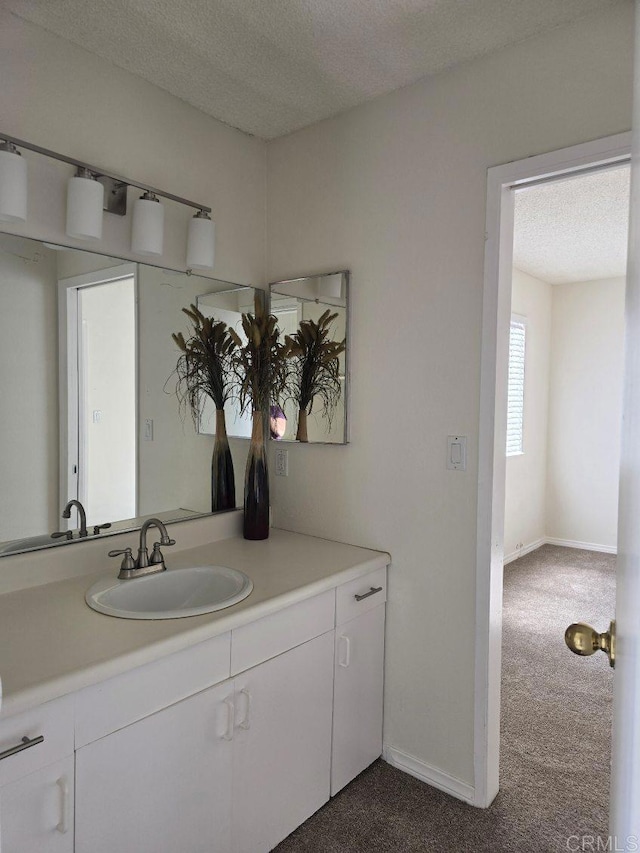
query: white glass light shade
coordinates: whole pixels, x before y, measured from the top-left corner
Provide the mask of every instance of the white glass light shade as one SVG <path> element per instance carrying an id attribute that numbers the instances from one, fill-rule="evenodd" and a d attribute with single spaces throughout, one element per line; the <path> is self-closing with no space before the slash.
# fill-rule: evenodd
<path id="1" fill-rule="evenodd" d="M 69 179 L 67 194 L 67 207 L 66 232 L 68 236 L 85 239 L 91 238 L 100 239 L 102 235 L 104 189 L 103 185 L 91 178 L 75 176 Z"/>
<path id="2" fill-rule="evenodd" d="M 11 222 L 25 222 L 27 215 L 27 165 L 23 157 L 15 151 L 9 150 L 0 150 L 0 221 Z"/>
<path id="3" fill-rule="evenodd" d="M 135 202 L 133 211 L 132 234 L 132 250 L 136 253 L 146 255 L 161 255 L 163 251 L 164 207 L 156 198 L 143 196 Z"/>
<path id="4" fill-rule="evenodd" d="M 198 214 L 190 220 L 188 233 L 187 256 L 187 261 L 186 265 L 188 269 L 212 269 L 214 265 L 215 251 L 215 230 L 213 221 L 205 216 Z"/>

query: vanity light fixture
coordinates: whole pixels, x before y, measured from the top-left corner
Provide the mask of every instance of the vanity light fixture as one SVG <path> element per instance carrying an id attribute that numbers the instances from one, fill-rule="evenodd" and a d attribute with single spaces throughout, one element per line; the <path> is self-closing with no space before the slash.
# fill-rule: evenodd
<path id="1" fill-rule="evenodd" d="M 147 255 L 162 255 L 164 230 L 164 208 L 155 193 L 147 191 L 134 203 L 132 230 L 132 251 L 138 254 Z"/>
<path id="2" fill-rule="evenodd" d="M 134 181 L 11 136 L 0 133 L 0 221 L 26 222 L 27 210 L 27 174 L 26 163 L 17 149 L 21 148 L 76 167 L 76 174 L 68 181 L 66 232 L 68 236 L 83 239 L 101 239 L 103 211 L 122 216 L 126 215 L 127 189 L 134 186 L 144 192 L 134 205 L 132 223 L 132 252 L 142 255 L 161 255 L 163 250 L 164 208 L 158 196 L 198 211 L 189 224 L 187 251 L 187 269 L 213 269 L 215 251 L 214 224 L 210 218 L 211 208 L 139 182 Z"/>
<path id="3" fill-rule="evenodd" d="M 202 209 L 189 221 L 186 269 L 212 269 L 214 265 L 215 253 L 215 226 L 206 209 Z"/>
<path id="4" fill-rule="evenodd" d="M 14 144 L 10 141 L 0 141 L 0 221 L 11 222 L 25 222 L 27 215 L 27 164 Z"/>
<path id="5" fill-rule="evenodd" d="M 97 181 L 97 176 L 88 169 L 80 166 L 75 175 L 68 180 L 67 195 L 66 235 L 82 239 L 101 239 L 102 231 L 104 196 L 104 186 Z"/>

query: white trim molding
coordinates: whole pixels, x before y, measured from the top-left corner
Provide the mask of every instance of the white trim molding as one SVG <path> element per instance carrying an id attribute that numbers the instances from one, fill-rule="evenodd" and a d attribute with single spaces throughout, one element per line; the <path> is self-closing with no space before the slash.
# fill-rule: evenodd
<path id="1" fill-rule="evenodd" d="M 617 555 L 617 546 L 612 546 L 594 543 L 548 537 L 544 540 L 544 544 L 548 544 L 553 545 L 572 548 Z"/>
<path id="2" fill-rule="evenodd" d="M 505 565 L 527 554 L 532 552 L 548 542 L 547 538 L 541 538 L 520 548 L 505 556 L 502 564 Z"/>
<path id="3" fill-rule="evenodd" d="M 546 180 L 629 162 L 631 154 L 631 133 L 624 133 L 488 169 L 487 187 L 479 423 L 476 576 L 476 632 L 474 732 L 474 784 L 476 805 L 488 807 L 497 795 L 499 784 L 500 702 L 505 479 L 506 405 L 508 342 L 511 301 L 514 189 Z"/>
<path id="4" fill-rule="evenodd" d="M 385 746 L 383 752 L 383 758 L 387 763 L 446 793 L 472 805 L 476 805 L 474 787 L 440 770 L 429 765 L 418 759 L 392 747 Z"/>
<path id="5" fill-rule="evenodd" d="M 546 544 L 610 554 L 617 554 L 617 546 L 612 546 L 586 542 L 549 537 L 543 537 L 505 556 L 502 565 L 506 565 L 534 551 Z"/>

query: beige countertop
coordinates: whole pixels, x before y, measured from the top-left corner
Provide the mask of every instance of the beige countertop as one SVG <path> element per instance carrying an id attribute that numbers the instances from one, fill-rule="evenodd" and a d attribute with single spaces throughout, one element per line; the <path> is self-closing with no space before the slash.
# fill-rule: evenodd
<path id="1" fill-rule="evenodd" d="M 104 571 L 7 593 L 0 596 L 0 677 L 2 681 L 1 717 L 12 715 L 193 645 L 389 564 L 388 554 L 272 528 L 269 539 L 255 543 L 236 536 L 167 556 L 170 569 L 210 563 L 224 565 L 244 571 L 254 581 L 253 591 L 245 600 L 229 608 L 201 616 L 164 620 L 135 620 L 115 618 L 95 612 L 84 601 L 85 592 L 100 577 L 117 575 L 115 561 L 105 561 Z"/>

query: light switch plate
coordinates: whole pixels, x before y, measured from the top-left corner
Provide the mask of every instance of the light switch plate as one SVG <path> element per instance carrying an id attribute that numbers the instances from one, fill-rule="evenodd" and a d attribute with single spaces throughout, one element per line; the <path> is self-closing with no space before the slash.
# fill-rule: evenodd
<path id="1" fill-rule="evenodd" d="M 467 454 L 467 436 L 451 435 L 447 437 L 447 461 L 446 468 L 452 470 L 466 470 Z"/>

